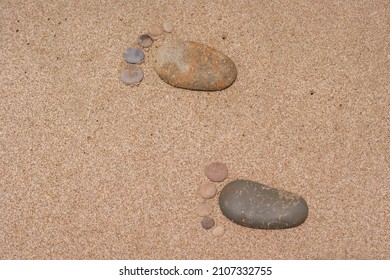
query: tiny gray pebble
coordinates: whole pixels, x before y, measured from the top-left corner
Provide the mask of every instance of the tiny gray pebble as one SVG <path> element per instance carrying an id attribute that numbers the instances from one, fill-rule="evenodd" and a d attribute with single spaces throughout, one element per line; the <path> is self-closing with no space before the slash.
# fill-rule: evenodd
<path id="1" fill-rule="evenodd" d="M 129 63 L 135 64 L 138 63 L 142 62 L 144 59 L 144 52 L 139 48 L 128 48 L 124 54 L 124 59 Z"/>
<path id="2" fill-rule="evenodd" d="M 201 222 L 202 227 L 207 230 L 212 228 L 215 224 L 214 220 L 212 218 L 208 217 L 204 217 Z"/>
<path id="3" fill-rule="evenodd" d="M 144 76 L 143 71 L 141 68 L 141 67 L 134 65 L 129 65 L 129 67 L 128 67 L 121 72 L 121 79 L 125 84 L 132 85 L 138 85 L 142 80 Z"/>

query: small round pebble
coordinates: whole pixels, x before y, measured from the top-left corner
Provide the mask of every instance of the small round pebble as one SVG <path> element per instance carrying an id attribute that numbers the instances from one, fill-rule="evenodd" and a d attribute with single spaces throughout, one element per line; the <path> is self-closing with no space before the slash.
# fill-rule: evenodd
<path id="1" fill-rule="evenodd" d="M 154 24 L 149 27 L 149 34 L 153 36 L 157 36 L 162 34 L 163 33 L 163 29 L 161 25 L 155 24 Z"/>
<path id="2" fill-rule="evenodd" d="M 216 227 L 212 229 L 212 232 L 213 236 L 218 237 L 223 236 L 225 232 L 225 228 L 222 226 L 216 226 Z"/>
<path id="3" fill-rule="evenodd" d="M 172 23 L 168 21 L 164 21 L 163 24 L 163 28 L 165 32 L 170 33 L 172 32 L 174 28 Z"/>
<path id="4" fill-rule="evenodd" d="M 144 53 L 141 49 L 137 48 L 128 48 L 124 54 L 124 59 L 129 63 L 134 64 L 142 62 L 144 59 Z"/>
<path id="5" fill-rule="evenodd" d="M 198 193 L 202 198 L 209 199 L 215 196 L 217 191 L 216 187 L 213 183 L 209 182 L 207 182 L 199 186 L 198 191 Z"/>
<path id="6" fill-rule="evenodd" d="M 125 84 L 132 85 L 138 85 L 142 80 L 144 76 L 143 71 L 140 67 L 133 65 L 129 65 L 129 67 L 125 69 L 121 72 L 121 79 Z"/>
<path id="7" fill-rule="evenodd" d="M 212 207 L 208 204 L 204 202 L 197 204 L 196 211 L 197 215 L 202 216 L 206 216 L 210 215 L 212 211 Z"/>
<path id="8" fill-rule="evenodd" d="M 207 230 L 212 228 L 215 224 L 214 220 L 212 218 L 208 217 L 204 217 L 201 222 L 202 227 Z"/>
<path id="9" fill-rule="evenodd" d="M 220 162 L 216 162 L 209 164 L 205 169 L 205 176 L 212 181 L 216 182 L 220 182 L 226 179 L 226 178 L 228 174 L 228 170 L 226 165 Z"/>
<path id="10" fill-rule="evenodd" d="M 140 46 L 141 44 L 141 46 L 146 48 L 150 47 L 153 43 L 153 40 L 151 36 L 147 34 L 143 34 L 138 37 L 138 42 Z"/>

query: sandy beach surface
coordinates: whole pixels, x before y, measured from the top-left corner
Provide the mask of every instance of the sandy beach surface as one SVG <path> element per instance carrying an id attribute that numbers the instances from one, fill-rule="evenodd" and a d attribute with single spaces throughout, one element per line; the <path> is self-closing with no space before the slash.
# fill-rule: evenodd
<path id="1" fill-rule="evenodd" d="M 0 259 L 390 259 L 390 254 L 390 18 L 390 1 L 117 1 L 27 1 L 1 0 L 0 5 L 0 255 Z M 204 167 L 215 161 L 225 162 L 229 171 L 227 179 L 216 186 L 219 193 L 226 183 L 236 179 L 248 179 L 296 193 L 304 197 L 309 207 L 309 215 L 305 223 L 298 227 L 284 230 L 257 230 L 236 225 L 223 216 L 218 206 L 218 195 L 208 201 L 213 207 L 212 217 L 216 225 L 225 227 L 225 235 L 217 237 L 202 227 L 195 208 L 202 200 L 196 193 L 197 187 L 208 180 L 204 174 Z M 153 70 L 153 48 L 170 37 L 200 42 L 227 54 L 236 64 L 238 75 L 234 85 L 220 92 L 192 91 L 173 87 L 162 81 Z M 149 52 L 145 52 L 144 79 L 138 87 L 125 86 L 119 78 L 124 65 L 123 54 L 150 25 L 165 21 L 173 23 L 174 31 L 159 38 Z"/>

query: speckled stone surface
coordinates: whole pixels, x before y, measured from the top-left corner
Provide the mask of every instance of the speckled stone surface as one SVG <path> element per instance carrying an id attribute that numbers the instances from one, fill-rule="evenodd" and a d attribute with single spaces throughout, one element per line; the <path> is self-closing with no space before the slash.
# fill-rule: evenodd
<path id="1" fill-rule="evenodd" d="M 247 227 L 261 229 L 281 229 L 295 227 L 303 223 L 306 219 L 308 215 L 308 207 L 306 201 L 301 197 L 293 193 L 275 188 L 272 188 L 256 182 L 247 180 L 236 180 L 227 184 L 221 191 L 219 199 L 219 204 L 222 212 L 227 218 L 240 225 Z"/>
<path id="2" fill-rule="evenodd" d="M 230 86 L 235 80 L 237 76 L 237 70 L 233 61 L 228 57 L 219 51 L 200 43 L 187 41 L 174 40 L 166 43 L 159 48 L 155 57 L 155 70 L 160 77 L 162 79 L 169 84 L 176 87 L 195 90 L 212 91 L 216 91 L 224 89 Z"/>

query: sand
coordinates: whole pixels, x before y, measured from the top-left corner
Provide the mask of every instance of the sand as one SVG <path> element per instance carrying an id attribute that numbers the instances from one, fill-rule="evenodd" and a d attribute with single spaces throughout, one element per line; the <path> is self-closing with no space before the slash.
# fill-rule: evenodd
<path id="1" fill-rule="evenodd" d="M 390 98 L 389 1 L 278 1 L 176 1 L 100 1 L 98 6 L 94 1 L 0 1 L 1 36 L 0 79 L 0 259 L 390 259 L 389 191 L 390 179 Z M 225 53 L 235 62 L 238 70 L 237 81 L 225 91 L 208 93 L 173 88 L 158 78 L 147 52 L 143 68 L 146 77 L 138 87 L 129 87 L 120 82 L 120 72 L 124 68 L 123 53 L 128 47 L 137 46 L 137 39 L 153 23 L 161 24 L 165 20 L 172 22 L 175 31 L 165 35 L 204 43 Z M 227 220 L 218 209 L 218 194 L 207 203 L 214 204 L 213 220 L 227 230 L 220 239 L 205 233 L 194 210 L 200 200 L 196 190 L 204 180 L 204 166 L 215 161 L 225 162 L 230 175 L 218 188 L 235 179 L 248 179 L 296 193 L 304 197 L 309 205 L 309 217 L 303 225 L 289 230 L 256 230 L 239 226 Z"/>

